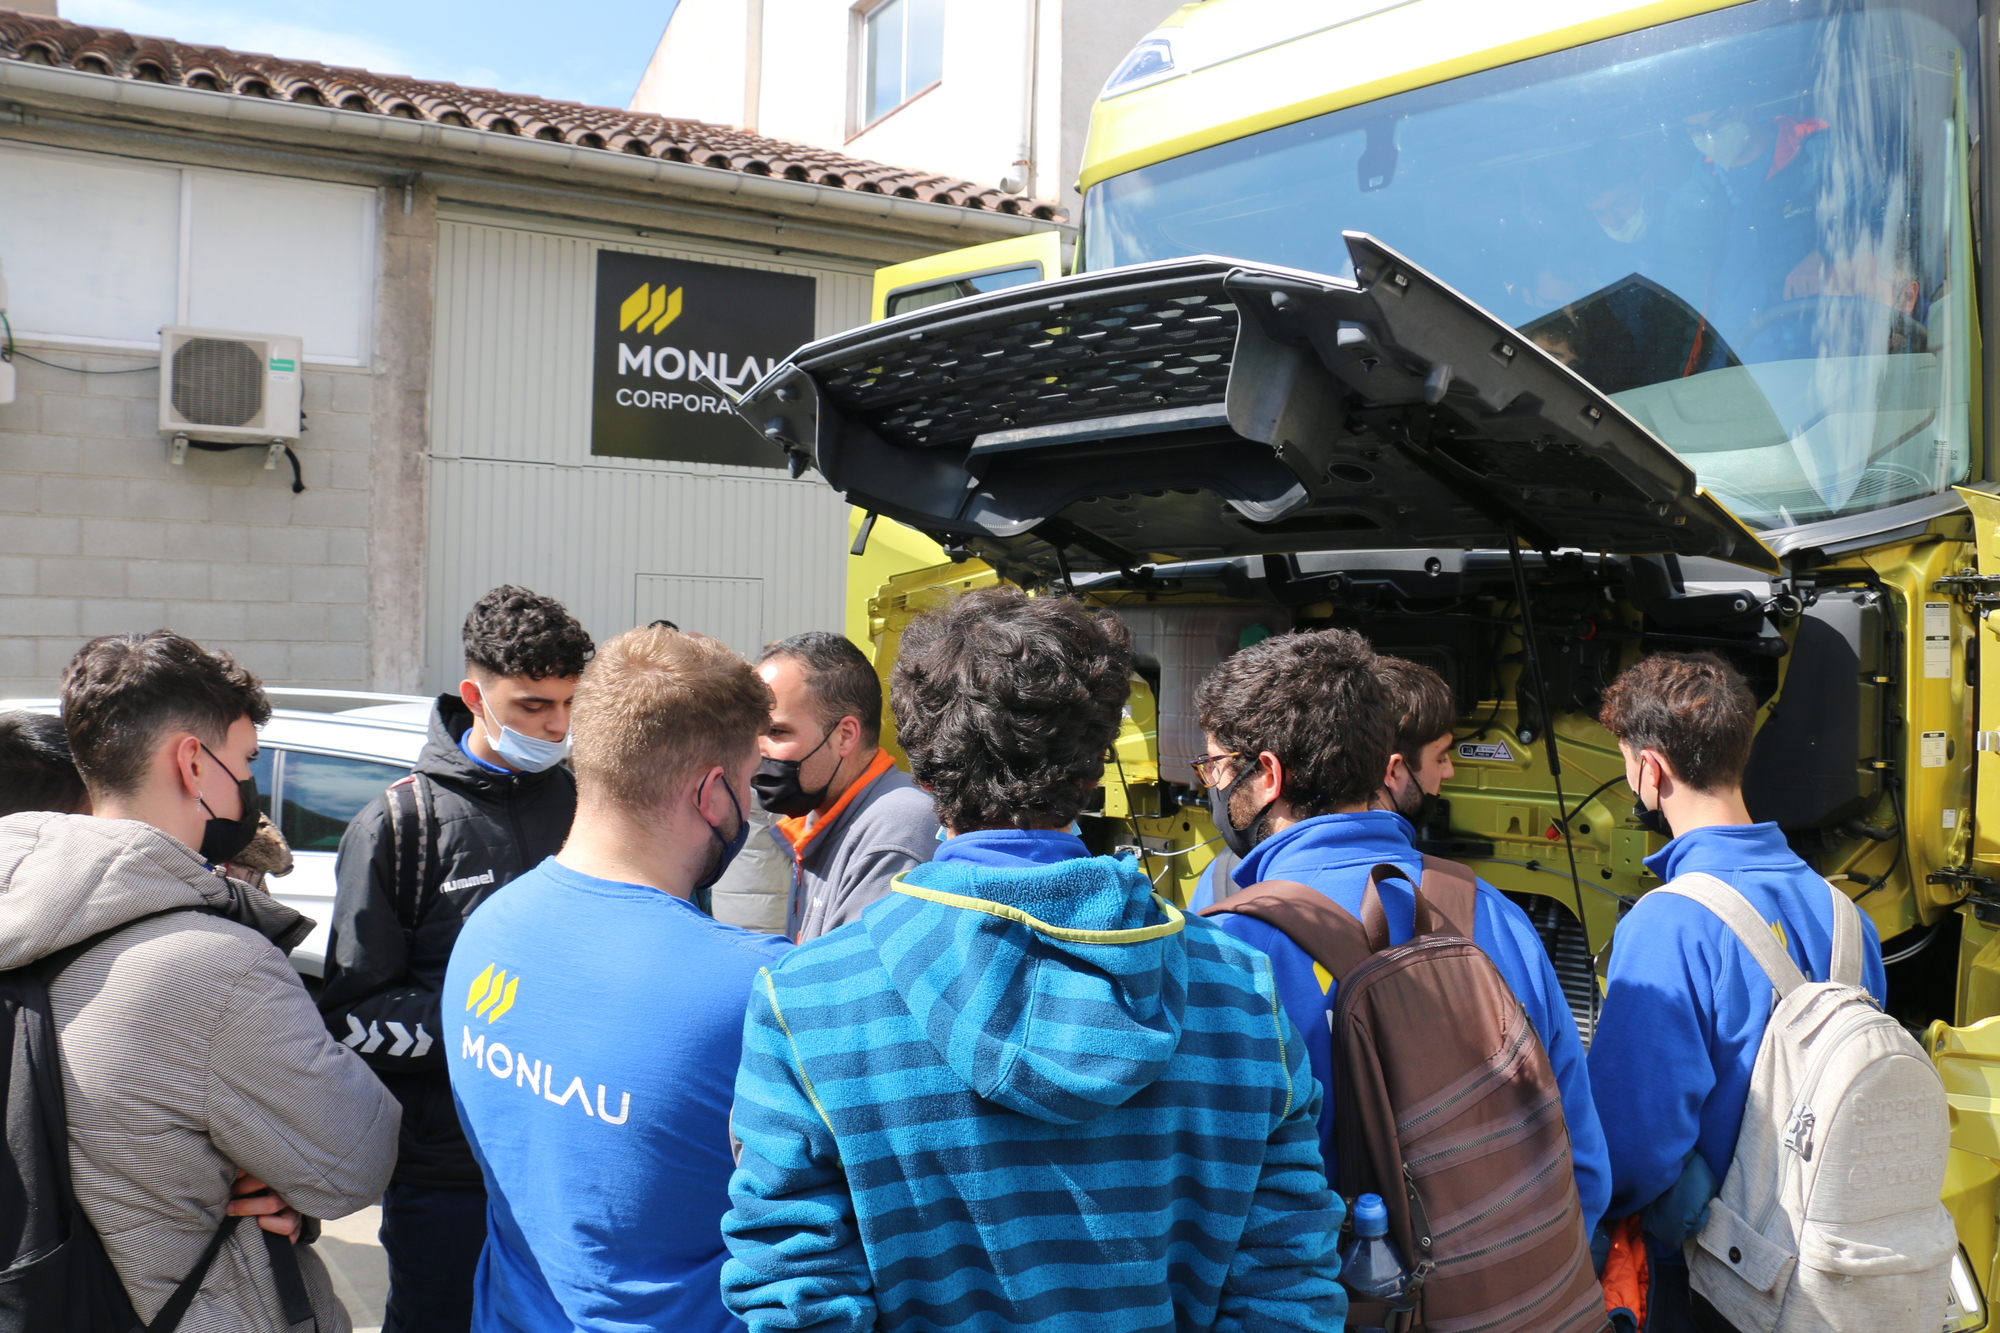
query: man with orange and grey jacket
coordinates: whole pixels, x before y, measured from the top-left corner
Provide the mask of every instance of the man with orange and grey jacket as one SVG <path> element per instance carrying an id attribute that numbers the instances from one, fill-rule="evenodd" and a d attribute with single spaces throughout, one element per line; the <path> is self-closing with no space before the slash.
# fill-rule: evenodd
<path id="1" fill-rule="evenodd" d="M 769 731 L 759 740 L 763 761 L 752 784 L 760 806 L 780 817 L 767 834 L 794 866 L 785 933 L 801 944 L 857 919 L 863 909 L 887 893 L 896 875 L 930 859 L 937 846 L 938 824 L 931 800 L 879 745 L 882 708 L 881 683 L 868 659 L 842 635 L 812 631 L 767 646 L 756 667 L 775 697 Z"/>

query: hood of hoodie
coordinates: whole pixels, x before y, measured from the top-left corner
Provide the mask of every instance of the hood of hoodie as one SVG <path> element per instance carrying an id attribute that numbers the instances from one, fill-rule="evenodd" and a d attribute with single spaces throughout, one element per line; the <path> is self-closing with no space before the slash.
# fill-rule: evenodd
<path id="1" fill-rule="evenodd" d="M 538 773 L 513 772 L 495 773 L 471 761 L 461 747 L 460 741 L 472 724 L 475 717 L 457 693 L 440 693 L 429 721 L 427 738 L 414 770 L 475 799 L 500 800 L 535 788 L 548 781 L 566 779 L 570 775 L 566 766 L 560 764 Z"/>
<path id="2" fill-rule="evenodd" d="M 1182 914 L 1152 896 L 1152 886 L 1129 858 L 1079 857 L 1049 865 L 1006 868 L 943 861 L 914 867 L 861 920 L 898 994 L 947 1065 L 977 1094 L 1024 1115 L 1056 1124 L 1082 1123 L 1124 1103 L 1160 1078 L 1180 1042 L 1188 973 Z"/>
<path id="3" fill-rule="evenodd" d="M 36 812 L 0 818 L 0 969 L 19 967 L 139 917 L 174 908 L 202 908 L 258 931 L 287 951 L 310 933 L 314 922 L 264 893 L 212 870 L 193 850 L 161 830 L 138 821 Z"/>

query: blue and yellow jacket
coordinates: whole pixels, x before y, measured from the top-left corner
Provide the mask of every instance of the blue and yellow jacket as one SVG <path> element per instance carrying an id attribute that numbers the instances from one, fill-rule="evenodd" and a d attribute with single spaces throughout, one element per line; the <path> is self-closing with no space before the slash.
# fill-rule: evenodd
<path id="1" fill-rule="evenodd" d="M 732 1125 L 743 1147 L 722 1229 L 732 1254 L 721 1273 L 725 1303 L 753 1328 L 1054 1330 L 1295 1329 L 1338 1329 L 1346 1308 L 1334 1250 L 1341 1206 L 1326 1188 L 1317 1141 L 1318 1096 L 1299 1036 L 1278 1004 L 1267 959 L 1157 899 L 1131 860 L 1092 856 L 1068 833 L 984 832 L 955 837 L 855 922 L 803 946 L 758 977 L 748 1015 Z"/>
<path id="2" fill-rule="evenodd" d="M 1538 933 L 1524 911 L 1483 880 L 1478 883 L 1475 939 L 1520 1001 L 1547 1053 L 1559 1087 L 1569 1131 L 1576 1182 L 1587 1235 L 1604 1212 L 1611 1193 L 1611 1171 L 1584 1050 L 1574 1018 Z M 1270 879 L 1295 881 L 1317 888 L 1358 918 L 1370 869 L 1385 863 L 1419 875 L 1421 861 L 1411 842 L 1412 828 L 1403 817 L 1388 810 L 1318 816 L 1293 825 L 1258 844 L 1234 873 L 1234 889 Z M 1270 955 L 1281 999 L 1296 1025 L 1305 1032 L 1314 1074 L 1329 1091 L 1322 1114 L 1323 1150 L 1332 1168 L 1333 1118 L 1331 1014 L 1337 990 L 1330 976 L 1275 926 L 1246 916 L 1227 914 L 1214 918 L 1227 932 Z M 1408 883 L 1390 880 L 1381 887 L 1392 943 L 1406 943 L 1414 930 L 1414 898 Z M 1212 902 L 1206 884 L 1191 906 L 1196 912 Z"/>

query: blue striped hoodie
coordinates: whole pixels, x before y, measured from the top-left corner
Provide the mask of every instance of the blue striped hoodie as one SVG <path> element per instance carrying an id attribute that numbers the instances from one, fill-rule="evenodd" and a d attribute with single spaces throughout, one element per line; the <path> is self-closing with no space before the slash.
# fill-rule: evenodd
<path id="1" fill-rule="evenodd" d="M 743 1148 L 722 1230 L 732 1255 L 721 1272 L 725 1304 L 755 1329 L 1064 1330 L 1339 1330 L 1346 1310 L 1334 1249 L 1342 1205 L 1326 1188 L 1316 1131 L 1320 1096 L 1298 1035 L 1278 1003 L 1266 957 L 1161 901 L 1130 860 L 1088 856 L 1080 840 L 1061 832 L 961 834 L 853 923 L 805 945 L 759 975 L 748 1014 L 732 1124 Z"/>

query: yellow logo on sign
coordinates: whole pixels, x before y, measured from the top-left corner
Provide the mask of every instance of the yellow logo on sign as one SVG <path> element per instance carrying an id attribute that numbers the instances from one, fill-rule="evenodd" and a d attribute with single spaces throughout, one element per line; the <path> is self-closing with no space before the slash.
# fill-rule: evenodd
<path id="1" fill-rule="evenodd" d="M 513 1007 L 520 978 L 517 974 L 510 978 L 504 970 L 496 972 L 496 965 L 490 964 L 472 981 L 465 1007 L 492 1023 Z"/>
<path id="2" fill-rule="evenodd" d="M 643 284 L 621 304 L 619 332 L 624 332 L 635 327 L 639 334 L 660 333 L 677 319 L 682 310 L 683 288 L 677 287 L 670 292 L 662 285 Z"/>

